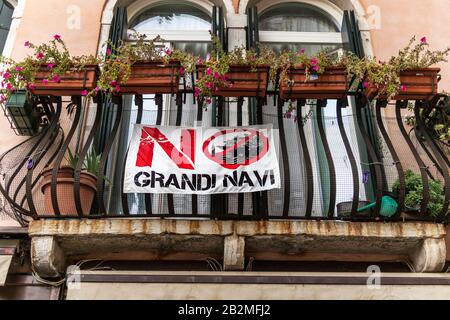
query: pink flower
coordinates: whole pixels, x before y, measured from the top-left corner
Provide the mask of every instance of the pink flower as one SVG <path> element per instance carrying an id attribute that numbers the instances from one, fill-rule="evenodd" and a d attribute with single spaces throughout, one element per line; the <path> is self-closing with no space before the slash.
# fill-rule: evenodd
<path id="1" fill-rule="evenodd" d="M 179 69 L 179 73 L 182 77 L 185 73 L 185 68 L 184 67 L 180 67 Z"/>
<path id="2" fill-rule="evenodd" d="M 12 91 L 13 89 L 13 87 L 9 82 L 6 87 L 7 90 Z"/>
<path id="3" fill-rule="evenodd" d="M 425 43 L 426 45 L 427 41 L 427 38 L 426 37 L 422 37 L 420 41 L 422 42 L 420 43 Z"/>
<path id="4" fill-rule="evenodd" d="M 27 40 L 24 44 L 25 47 L 29 47 L 30 46 L 30 42 L 28 41 Z"/>
<path id="5" fill-rule="evenodd" d="M 20 66 L 18 66 L 14 69 L 19 72 L 20 72 L 24 70 L 24 68 Z"/>
<path id="6" fill-rule="evenodd" d="M 56 65 L 52 63 L 48 63 L 50 64 L 47 64 L 47 68 L 50 69 L 51 69 Z"/>
<path id="7" fill-rule="evenodd" d="M 100 91 L 100 88 L 98 86 L 93 90 L 96 92 Z"/>
<path id="8" fill-rule="evenodd" d="M 59 75 L 54 75 L 52 79 L 52 81 L 56 83 L 60 83 L 61 81 L 61 79 Z"/>
<path id="9" fill-rule="evenodd" d="M 200 58 L 198 58 L 197 63 L 198 65 L 202 65 L 203 64 L 203 60 Z"/>
<path id="10" fill-rule="evenodd" d="M 41 81 L 43 82 L 41 83 L 48 84 L 49 80 L 45 78 Z"/>
<path id="11" fill-rule="evenodd" d="M 319 64 L 318 63 L 317 59 L 313 58 L 312 60 L 311 58 L 311 65 L 315 66 L 315 65 Z"/>
<path id="12" fill-rule="evenodd" d="M 10 73 L 7 71 L 3 73 L 3 78 L 5 79 L 9 79 L 10 77 Z"/>
<path id="13" fill-rule="evenodd" d="M 35 85 L 30 83 L 30 84 L 27 85 L 27 89 L 30 90 L 34 90 L 36 88 Z"/>
<path id="14" fill-rule="evenodd" d="M 111 49 L 109 48 L 107 48 L 106 53 L 107 56 L 111 55 Z"/>
<path id="15" fill-rule="evenodd" d="M 212 89 L 214 86 L 212 82 L 206 82 L 205 85 L 205 87 L 209 88 L 207 89 Z"/>
<path id="16" fill-rule="evenodd" d="M 208 104 L 211 104 L 212 102 L 211 98 L 208 98 L 204 101 Z"/>
<path id="17" fill-rule="evenodd" d="M 206 57 L 206 61 L 209 61 L 211 58 L 211 56 L 209 52 Z"/>
<path id="18" fill-rule="evenodd" d="M 36 58 L 39 59 L 43 59 L 44 58 L 44 54 L 40 52 L 36 54 Z"/>
<path id="19" fill-rule="evenodd" d="M 54 37 L 54 39 L 58 41 L 61 40 L 61 36 L 58 34 L 56 34 L 52 37 Z"/>
<path id="20" fill-rule="evenodd" d="M 221 78 L 221 80 L 225 82 L 229 80 L 229 79 L 227 75 L 223 75 Z"/>
<path id="21" fill-rule="evenodd" d="M 220 76 L 218 72 L 216 72 L 218 71 L 214 72 L 214 79 L 219 79 Z"/>
<path id="22" fill-rule="evenodd" d="M 200 94 L 200 89 L 197 87 L 195 87 L 194 92 L 194 96 L 197 98 Z"/>
<path id="23" fill-rule="evenodd" d="M 171 55 L 172 54 L 172 50 L 169 48 L 165 48 L 164 52 L 165 52 L 166 55 Z"/>
<path id="24" fill-rule="evenodd" d="M 363 83 L 363 88 L 366 89 L 369 87 L 369 83 L 366 81 L 364 82 Z"/>
<path id="25" fill-rule="evenodd" d="M 312 67 L 312 70 L 317 72 L 319 70 L 319 66 L 315 65 Z"/>
<path id="26" fill-rule="evenodd" d="M 211 75 L 212 73 L 212 72 L 211 68 L 207 68 L 206 73 L 207 75 Z"/>
<path id="27" fill-rule="evenodd" d="M 402 92 L 406 92 L 407 90 L 407 86 L 405 85 L 401 85 L 401 90 Z"/>
<path id="28" fill-rule="evenodd" d="M 120 92 L 121 90 L 121 86 L 120 85 L 116 85 L 115 90 L 116 92 Z"/>
<path id="29" fill-rule="evenodd" d="M 111 87 L 115 87 L 117 85 L 117 81 L 115 80 L 114 80 L 109 83 Z"/>
<path id="30" fill-rule="evenodd" d="M 4 102 L 6 100 L 6 96 L 4 95 L 0 95 L 0 102 Z"/>
<path id="31" fill-rule="evenodd" d="M 302 54 L 306 53 L 305 52 L 305 49 L 301 49 L 300 52 Z"/>
<path id="32" fill-rule="evenodd" d="M 251 61 L 256 61 L 257 58 L 256 55 L 254 55 L 251 57 Z"/>
<path id="33" fill-rule="evenodd" d="M 81 95 L 83 96 L 87 96 L 88 92 L 87 90 L 83 90 L 82 92 L 81 90 Z"/>

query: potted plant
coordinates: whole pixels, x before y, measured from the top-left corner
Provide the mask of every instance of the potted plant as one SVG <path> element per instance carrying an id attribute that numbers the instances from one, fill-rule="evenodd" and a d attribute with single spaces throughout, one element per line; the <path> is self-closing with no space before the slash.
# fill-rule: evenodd
<path id="1" fill-rule="evenodd" d="M 47 44 L 35 45 L 28 41 L 24 44 L 27 48 L 33 49 L 34 53 L 18 63 L 5 57 L 1 59 L 6 67 L 2 73 L 3 79 L 2 86 L 4 90 L 4 94 L 0 99 L 5 101 L 8 95 L 16 90 L 26 89 L 36 95 L 51 95 L 62 96 L 85 95 L 96 87 L 96 83 L 98 72 L 98 59 L 91 55 L 87 56 L 71 56 L 65 44 L 60 35 L 54 35 L 54 38 Z"/>
<path id="2" fill-rule="evenodd" d="M 74 155 L 69 148 L 68 153 L 68 164 L 58 169 L 56 186 L 57 194 L 57 200 L 61 215 L 77 215 L 77 211 L 75 203 L 74 190 L 74 169 L 78 161 L 78 155 Z M 98 154 L 93 147 L 88 153 L 83 164 L 82 171 L 80 175 L 80 194 L 82 210 L 84 215 L 88 215 L 91 211 L 93 202 L 97 189 L 97 174 L 102 154 Z M 46 167 L 42 172 L 42 185 L 41 190 L 44 196 L 45 215 L 56 214 L 52 204 L 51 189 L 52 174 L 53 167 Z"/>
<path id="3" fill-rule="evenodd" d="M 97 90 L 101 90 L 113 94 L 123 93 L 126 94 L 161 94 L 168 93 L 173 94 L 178 92 L 179 80 L 188 71 L 192 72 L 195 60 L 193 56 L 178 50 L 172 50 L 168 48 L 161 48 L 157 43 L 165 42 L 159 36 L 152 40 L 146 40 L 146 36 L 137 33 L 129 36 L 135 40 L 136 43 L 124 42 L 117 48 L 112 49 L 108 48 L 102 64 L 102 71 L 99 78 Z"/>
<path id="4" fill-rule="evenodd" d="M 312 57 L 308 57 L 304 49 L 299 52 L 284 52 L 280 55 L 278 64 L 280 69 L 279 90 L 281 98 L 285 100 L 294 99 L 338 99 L 344 97 L 347 93 L 349 84 L 347 71 L 345 61 L 340 57 L 331 55 L 327 50 L 321 51 Z"/>
<path id="5" fill-rule="evenodd" d="M 423 197 L 423 187 L 421 175 L 415 173 L 411 170 L 407 170 L 405 173 L 405 180 L 406 186 L 405 201 L 406 213 L 410 214 L 419 213 L 420 207 Z M 429 179 L 429 193 L 430 199 L 427 207 L 428 213 L 431 217 L 437 217 L 441 212 L 443 208 L 445 198 L 443 192 L 443 188 L 440 181 Z M 400 190 L 400 184 L 398 178 L 394 183 L 392 189 L 394 194 L 399 194 Z"/>
<path id="6" fill-rule="evenodd" d="M 353 73 L 362 81 L 366 96 L 370 99 L 377 99 L 375 98 L 398 100 L 428 100 L 435 96 L 438 90 L 438 83 L 440 79 L 439 73 L 440 69 L 430 67 L 440 62 L 445 62 L 450 49 L 433 51 L 429 50 L 429 44 L 424 36 L 419 43 L 415 44 L 417 38 L 413 37 L 405 48 L 399 51 L 398 55 L 393 57 L 387 62 L 378 61 L 374 58 L 365 58 L 356 63 L 351 66 Z"/>
<path id="7" fill-rule="evenodd" d="M 212 39 L 215 50 L 207 57 L 206 61 L 198 60 L 196 68 L 197 72 L 197 79 L 195 95 L 197 97 L 205 98 L 208 104 L 212 96 L 231 97 L 265 97 L 267 92 L 270 67 L 275 63 L 275 55 L 270 50 L 263 50 L 259 55 L 253 50 L 246 50 L 242 47 L 236 48 L 230 52 L 223 51 L 220 42 L 216 37 L 212 35 Z"/>

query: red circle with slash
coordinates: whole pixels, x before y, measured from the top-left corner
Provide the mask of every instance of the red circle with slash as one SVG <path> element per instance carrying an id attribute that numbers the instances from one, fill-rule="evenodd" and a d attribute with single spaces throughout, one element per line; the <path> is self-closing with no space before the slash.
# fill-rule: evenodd
<path id="1" fill-rule="evenodd" d="M 204 141 L 202 149 L 207 158 L 217 163 L 223 167 L 232 170 L 236 169 L 241 166 L 246 166 L 254 163 L 258 161 L 268 152 L 269 148 L 269 141 L 267 137 L 261 132 L 256 129 L 232 129 L 222 130 L 211 136 L 211 137 Z M 262 147 L 259 152 L 251 157 L 247 158 L 241 163 L 235 163 L 231 164 L 225 163 L 224 158 L 227 153 L 236 150 L 241 145 L 246 143 L 255 136 L 259 138 L 262 142 Z M 230 134 L 239 132 L 245 132 L 249 133 L 249 134 L 237 141 L 232 145 L 228 147 L 222 151 L 214 154 L 211 153 L 208 148 L 213 141 L 219 137 Z"/>

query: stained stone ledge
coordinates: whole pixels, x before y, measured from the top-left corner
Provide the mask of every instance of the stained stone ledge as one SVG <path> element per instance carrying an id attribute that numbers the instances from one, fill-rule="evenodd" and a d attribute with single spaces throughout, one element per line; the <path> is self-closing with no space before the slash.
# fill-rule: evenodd
<path id="1" fill-rule="evenodd" d="M 446 234 L 444 225 L 429 223 L 380 223 L 325 221 L 234 221 L 126 218 L 126 219 L 41 220 L 30 223 L 29 234 L 32 239 L 32 259 L 35 270 L 45 275 L 61 275 L 66 265 L 81 259 L 126 260 L 203 260 L 209 257 L 224 261 L 224 270 L 243 270 L 245 260 L 251 257 L 257 260 L 286 261 L 353 261 L 388 262 L 401 261 L 408 262 L 416 272 L 440 272 L 444 266 L 446 255 L 445 238 Z"/>

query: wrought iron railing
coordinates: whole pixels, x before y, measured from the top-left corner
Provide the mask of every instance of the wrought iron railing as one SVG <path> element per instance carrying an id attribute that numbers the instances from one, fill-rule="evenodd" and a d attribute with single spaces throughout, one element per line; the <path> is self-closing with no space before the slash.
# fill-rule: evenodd
<path id="1" fill-rule="evenodd" d="M 2 176 L 0 190 L 5 200 L 5 210 L 24 224 L 31 219 L 50 218 L 93 218 L 139 216 L 169 218 L 173 217 L 223 219 L 330 219 L 359 220 L 424 220 L 440 222 L 447 222 L 450 200 L 450 183 L 448 150 L 434 136 L 434 132 L 427 125 L 426 118 L 432 110 L 439 110 L 438 97 L 431 101 L 414 101 L 414 106 L 408 109 L 408 101 L 389 102 L 381 100 L 370 104 L 361 94 L 337 101 L 315 100 L 301 100 L 293 102 L 298 118 L 287 112 L 289 106 L 275 96 L 257 100 L 217 98 L 208 109 L 201 107 L 185 89 L 173 97 L 153 96 L 121 96 L 105 102 L 100 96 L 95 102 L 89 102 L 81 97 L 72 97 L 68 102 L 59 97 L 33 97 L 33 105 L 41 114 L 41 131 L 2 155 L 0 161 Z M 282 188 L 263 192 L 219 195 L 127 194 L 123 192 L 123 177 L 130 127 L 134 123 L 143 123 L 151 125 L 202 126 L 235 126 L 272 123 L 279 133 L 277 139 Z M 100 158 L 95 185 L 96 193 L 90 213 L 85 212 L 82 176 L 83 163 L 93 148 Z M 57 177 L 60 167 L 66 164 L 69 150 L 79 150 L 69 196 L 57 188 Z M 409 169 L 420 175 L 422 198 L 414 209 L 405 202 L 408 188 L 404 173 Z M 430 215 L 430 186 L 435 180 L 442 185 L 442 201 L 438 214 Z M 399 209 L 394 216 L 386 217 L 381 214 L 384 195 L 389 195 L 397 201 Z M 375 202 L 375 207 L 365 215 L 357 213 L 358 207 L 367 202 Z M 75 212 L 70 213 L 62 211 L 61 204 L 65 201 L 74 201 Z M 412 126 L 405 123 L 407 116 L 416 116 Z"/>

